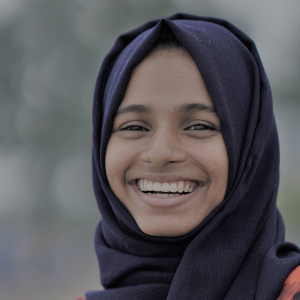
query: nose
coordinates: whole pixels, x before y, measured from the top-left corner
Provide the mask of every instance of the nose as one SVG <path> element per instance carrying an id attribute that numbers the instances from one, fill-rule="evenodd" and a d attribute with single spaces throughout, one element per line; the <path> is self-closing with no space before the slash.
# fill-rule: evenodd
<path id="1" fill-rule="evenodd" d="M 158 167 L 162 167 L 168 163 L 175 162 L 180 162 L 185 160 L 185 154 L 183 150 L 180 146 L 179 139 L 176 134 L 172 134 L 168 131 L 164 130 L 160 130 L 153 136 L 149 142 L 149 145 L 146 150 L 146 160 L 151 163 Z"/>

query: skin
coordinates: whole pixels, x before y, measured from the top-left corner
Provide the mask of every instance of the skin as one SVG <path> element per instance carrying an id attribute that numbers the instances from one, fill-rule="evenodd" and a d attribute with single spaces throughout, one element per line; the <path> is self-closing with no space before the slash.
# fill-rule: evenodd
<path id="1" fill-rule="evenodd" d="M 147 235 L 171 237 L 183 235 L 191 231 L 202 222 L 207 215 L 223 201 L 226 190 L 228 175 L 228 159 L 227 152 L 220 128 L 220 122 L 200 73 L 190 55 L 185 50 L 178 49 L 174 50 L 157 50 L 146 57 L 134 70 L 122 102 L 117 112 L 114 120 L 113 131 L 107 147 L 106 158 L 106 172 L 111 189 L 132 215 L 140 229 Z M 147 179 L 160 182 L 171 182 L 181 180 L 189 180 L 197 182 L 197 187 L 191 194 L 177 198 L 162 199 L 147 195 L 140 191 L 137 186 L 137 179 Z"/>

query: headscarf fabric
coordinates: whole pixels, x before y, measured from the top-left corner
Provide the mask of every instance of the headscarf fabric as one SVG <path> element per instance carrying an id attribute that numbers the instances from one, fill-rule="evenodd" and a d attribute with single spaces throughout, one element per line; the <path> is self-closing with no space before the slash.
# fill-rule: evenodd
<path id="1" fill-rule="evenodd" d="M 93 138 L 92 163 L 94 192 L 102 218 L 95 232 L 95 248 L 99 263 L 102 284 L 105 289 L 100 291 L 91 291 L 86 293 L 87 300 L 131 300 L 135 299 L 150 300 L 191 300 L 276 299 L 286 278 L 300 263 L 299 248 L 293 244 L 284 242 L 284 223 L 276 207 L 276 202 L 279 180 L 279 146 L 276 126 L 274 118 L 270 86 L 254 42 L 242 32 L 230 23 L 220 19 L 183 14 L 177 14 L 167 18 L 151 21 L 136 29 L 119 37 L 103 62 L 96 83 L 93 106 Z M 131 215 L 110 188 L 105 171 L 105 152 L 112 130 L 114 115 L 122 100 L 133 69 L 151 50 L 157 38 L 165 26 L 171 30 L 179 42 L 189 53 L 198 67 L 220 119 L 221 129 L 229 160 L 228 184 L 224 201 L 209 214 L 193 231 L 183 236 L 175 237 L 155 237 L 144 234 L 139 228 Z"/>

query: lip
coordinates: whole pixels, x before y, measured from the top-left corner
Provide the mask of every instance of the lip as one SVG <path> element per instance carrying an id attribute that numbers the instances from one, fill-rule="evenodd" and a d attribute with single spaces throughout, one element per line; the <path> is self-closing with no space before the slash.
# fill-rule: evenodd
<path id="1" fill-rule="evenodd" d="M 143 193 L 135 183 L 132 187 L 141 201 L 145 203 L 147 205 L 154 208 L 167 209 L 173 208 L 179 206 L 180 206 L 189 201 L 193 198 L 202 190 L 203 186 L 199 184 L 195 190 L 191 193 L 185 195 L 169 197 L 167 198 L 159 198 L 150 194 Z"/>

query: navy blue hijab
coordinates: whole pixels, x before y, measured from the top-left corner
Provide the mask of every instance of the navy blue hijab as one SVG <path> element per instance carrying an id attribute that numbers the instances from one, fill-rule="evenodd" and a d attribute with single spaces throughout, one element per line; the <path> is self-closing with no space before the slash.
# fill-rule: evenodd
<path id="1" fill-rule="evenodd" d="M 101 282 L 105 290 L 86 293 L 87 300 L 131 300 L 135 299 L 150 300 L 243 299 L 277 299 L 284 281 L 293 269 L 300 265 L 300 256 L 298 247 L 290 243 L 284 242 L 284 226 L 281 216 L 276 207 L 276 200 L 279 181 L 279 146 L 276 126 L 273 113 L 271 92 L 269 83 L 255 45 L 251 39 L 227 21 L 211 18 L 182 14 L 177 14 L 168 18 L 151 21 L 136 29 L 119 37 L 111 50 L 105 58 L 99 73 L 94 94 L 93 113 L 93 155 L 92 159 L 94 191 L 102 217 L 95 234 L 95 247 L 100 266 Z M 229 158 L 229 173 L 227 190 L 224 201 L 214 210 L 191 232 L 183 236 L 171 238 L 150 236 L 143 233 L 138 227 L 131 215 L 114 194 L 109 186 L 105 171 L 105 157 L 106 149 L 111 133 L 114 115 L 121 102 L 130 78 L 131 71 L 150 51 L 165 25 L 171 30 L 181 45 L 188 51 L 195 62 L 202 76 L 220 119 L 222 132 Z"/>

